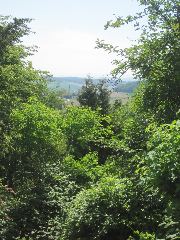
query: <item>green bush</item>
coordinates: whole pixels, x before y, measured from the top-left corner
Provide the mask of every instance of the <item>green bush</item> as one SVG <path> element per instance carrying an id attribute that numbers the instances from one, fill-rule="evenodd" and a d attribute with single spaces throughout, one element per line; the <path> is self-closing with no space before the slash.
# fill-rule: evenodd
<path id="1" fill-rule="evenodd" d="M 115 178 L 111 177 L 107 177 L 100 182 L 90 187 L 92 188 L 85 190 L 81 191 L 72 202 L 70 209 L 69 209 L 65 227 L 63 233 L 63 239 L 80 240 L 87 239 L 85 240 L 100 239 L 122 239 L 126 240 L 132 232 L 131 228 L 128 225 L 128 212 L 127 207 L 125 203 L 124 192 L 125 185 L 122 180 Z"/>
<path id="2" fill-rule="evenodd" d="M 61 172 L 57 163 L 52 165 L 47 165 L 42 171 L 39 175 L 39 182 L 36 182 L 36 185 L 32 185 L 31 187 L 21 191 L 15 192 L 15 200 L 10 194 L 3 198 L 4 203 L 6 203 L 6 211 L 3 215 L 1 210 L 0 214 L 2 217 L 0 220 L 0 235 L 3 240 L 15 239 L 19 239 L 23 238 L 28 239 L 60 239 L 61 234 L 64 221 L 66 217 L 66 213 L 70 202 L 78 192 L 79 190 L 78 186 L 73 181 L 69 180 L 69 176 Z"/>

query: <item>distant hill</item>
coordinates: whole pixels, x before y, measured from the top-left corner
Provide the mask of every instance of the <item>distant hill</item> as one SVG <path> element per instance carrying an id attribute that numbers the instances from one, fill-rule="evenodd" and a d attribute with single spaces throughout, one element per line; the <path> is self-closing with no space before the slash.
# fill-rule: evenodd
<path id="1" fill-rule="evenodd" d="M 85 82 L 85 78 L 73 77 L 53 77 L 52 79 L 56 82 L 71 82 L 78 83 L 83 85 Z M 100 79 L 93 79 L 94 83 L 97 83 L 99 80 Z"/>
<path id="2" fill-rule="evenodd" d="M 52 88 L 57 88 L 57 89 L 69 91 L 69 86 L 71 92 L 80 90 L 83 84 L 84 86 L 85 82 L 85 78 L 73 77 L 53 77 L 52 79 L 53 81 L 49 83 L 49 87 Z M 134 89 L 137 88 L 138 88 L 138 83 L 132 77 L 122 78 L 122 82 L 120 82 L 113 87 L 115 87 L 115 91 L 120 92 L 124 92 L 133 93 Z M 99 79 L 93 79 L 93 81 L 96 85 L 98 83 Z M 107 82 L 108 87 L 113 85 L 113 82 Z M 121 86 L 123 87 L 120 87 Z"/>
<path id="3" fill-rule="evenodd" d="M 52 79 L 56 82 L 73 82 L 83 84 L 85 83 L 85 78 L 73 77 L 52 77 Z M 131 82 L 136 81 L 138 80 L 134 80 L 133 77 L 125 77 L 127 78 L 122 78 L 122 82 L 119 83 L 125 82 L 123 83 L 127 82 Z M 100 78 L 98 79 L 93 78 L 93 81 L 95 84 L 98 83 L 98 82 Z"/>

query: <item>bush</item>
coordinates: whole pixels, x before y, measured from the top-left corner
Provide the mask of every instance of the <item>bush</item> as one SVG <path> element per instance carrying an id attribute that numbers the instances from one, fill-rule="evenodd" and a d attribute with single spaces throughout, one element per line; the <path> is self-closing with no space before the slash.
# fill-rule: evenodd
<path id="1" fill-rule="evenodd" d="M 90 240 L 95 239 L 107 239 L 111 240 L 116 239 L 126 240 L 132 232 L 128 225 L 128 211 L 124 199 L 124 189 L 125 185 L 122 180 L 115 178 L 111 177 L 107 177 L 97 184 L 93 185 L 90 189 L 81 191 L 72 202 L 70 210 L 69 209 L 66 224 L 63 233 L 63 239 L 69 239 L 73 240 L 82 239 Z"/>

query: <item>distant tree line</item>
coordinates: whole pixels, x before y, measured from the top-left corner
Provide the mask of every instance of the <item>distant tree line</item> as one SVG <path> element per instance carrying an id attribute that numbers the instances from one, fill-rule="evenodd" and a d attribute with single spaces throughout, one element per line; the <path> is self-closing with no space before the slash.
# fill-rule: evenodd
<path id="1" fill-rule="evenodd" d="M 122 83 L 115 87 L 115 91 L 120 92 L 133 93 L 135 89 L 138 89 L 139 87 L 139 82 L 137 81 L 132 81 L 134 82 L 130 82 Z"/>

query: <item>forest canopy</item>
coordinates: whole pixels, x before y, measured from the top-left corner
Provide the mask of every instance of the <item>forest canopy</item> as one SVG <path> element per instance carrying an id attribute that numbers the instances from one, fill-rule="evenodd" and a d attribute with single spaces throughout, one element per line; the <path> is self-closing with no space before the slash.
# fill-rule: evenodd
<path id="1" fill-rule="evenodd" d="M 108 51 L 117 53 L 117 59 L 113 61 L 114 69 L 111 74 L 114 81 L 118 81 L 129 68 L 133 72 L 134 77 L 140 80 L 139 87 L 131 99 L 125 105 L 117 101 L 113 104 L 109 104 L 108 91 L 101 85 L 96 86 L 89 80 L 80 96 L 82 103 L 80 107 L 72 105 L 68 106 L 62 101 L 62 92 L 48 90 L 48 82 L 51 76 L 48 72 L 40 71 L 33 68 L 33 64 L 27 60 L 28 56 L 34 53 L 35 49 L 22 45 L 21 38 L 25 35 L 30 34 L 29 24 L 31 20 L 5 17 L 0 18 L 0 142 L 0 235 L 2 239 L 27 239 L 88 240 L 93 239 L 106 240 L 119 239 L 123 240 L 168 239 L 180 239 L 180 159 L 179 152 L 180 140 L 179 129 L 180 125 L 179 114 L 180 99 L 179 94 L 180 87 L 179 34 L 180 15 L 179 0 L 139 0 L 140 5 L 144 7 L 144 11 L 125 18 L 116 16 L 115 21 L 108 21 L 104 28 L 117 28 L 133 22 L 135 29 L 141 28 L 141 35 L 137 42 L 129 48 L 119 49 L 102 41 L 97 40 L 97 48 L 103 48 Z M 91 104 L 84 102 L 86 91 L 92 93 Z M 147 20 L 147 25 L 140 26 L 139 20 L 145 16 Z M 98 87 L 98 91 L 94 95 L 94 89 Z"/>

